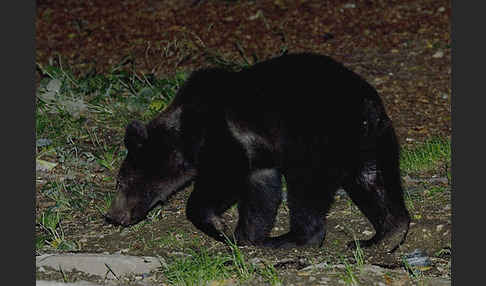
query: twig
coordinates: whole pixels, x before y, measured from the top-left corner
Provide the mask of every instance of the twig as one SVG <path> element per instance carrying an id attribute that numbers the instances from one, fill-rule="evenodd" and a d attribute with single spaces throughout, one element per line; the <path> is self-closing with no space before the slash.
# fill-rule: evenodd
<path id="1" fill-rule="evenodd" d="M 107 263 L 104 263 L 105 265 L 108 269 L 108 271 L 107 271 L 105 275 L 105 280 L 106 278 L 106 274 L 109 274 L 107 273 L 111 272 L 117 280 L 120 280 L 118 277 Z"/>

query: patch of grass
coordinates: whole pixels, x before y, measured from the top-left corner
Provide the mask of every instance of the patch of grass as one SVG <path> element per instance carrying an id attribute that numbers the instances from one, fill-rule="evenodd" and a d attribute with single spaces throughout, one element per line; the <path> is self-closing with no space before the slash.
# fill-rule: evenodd
<path id="1" fill-rule="evenodd" d="M 356 262 L 357 267 L 361 269 L 364 264 L 364 254 L 363 250 L 360 246 L 359 240 L 357 240 L 356 238 L 354 239 L 356 247 L 353 251 L 353 255 Z"/>
<path id="2" fill-rule="evenodd" d="M 66 240 L 64 234 L 63 230 L 61 226 L 61 216 L 59 211 L 53 211 L 49 208 L 47 211 L 43 212 L 37 221 L 37 225 L 44 231 L 44 233 L 36 236 L 36 249 L 42 248 L 47 244 L 51 247 L 55 249 L 72 251 L 79 248 L 79 246 L 72 242 Z"/>
<path id="3" fill-rule="evenodd" d="M 43 194 L 50 199 L 55 202 L 55 206 L 56 210 L 61 211 L 68 210 L 71 208 L 71 204 L 69 199 L 65 191 L 66 188 L 64 183 L 52 182 L 50 182 L 46 184 L 42 190 Z"/>
<path id="4" fill-rule="evenodd" d="M 430 188 L 425 191 L 425 193 L 427 196 L 434 197 L 443 193 L 447 190 L 447 188 L 442 186 L 431 186 Z"/>
<path id="5" fill-rule="evenodd" d="M 47 235 L 43 233 L 39 234 L 36 234 L 35 239 L 35 247 L 36 251 L 42 249 L 46 246 L 47 240 L 49 239 L 48 235 Z"/>
<path id="6" fill-rule="evenodd" d="M 244 255 L 236 244 L 232 241 L 227 238 L 227 243 L 230 249 L 232 265 L 237 272 L 237 278 L 240 280 L 247 280 L 251 278 L 255 275 L 260 275 L 268 283 L 272 285 L 277 285 L 281 284 L 281 280 L 275 268 L 270 264 L 263 260 L 263 266 L 259 267 L 247 262 Z"/>
<path id="7" fill-rule="evenodd" d="M 355 270 L 353 265 L 349 263 L 346 259 L 342 258 L 342 262 L 344 265 L 344 273 L 341 274 L 340 277 L 344 282 L 347 285 L 359 285 L 358 280 L 355 273 L 354 272 Z"/>
<path id="8" fill-rule="evenodd" d="M 414 212 L 416 211 L 415 206 L 414 199 L 410 193 L 411 192 L 405 191 L 404 194 L 405 198 L 405 202 L 408 210 L 412 212 Z"/>
<path id="9" fill-rule="evenodd" d="M 116 194 L 114 193 L 103 193 L 101 199 L 101 206 L 97 205 L 95 205 L 95 207 L 101 215 L 103 215 L 107 213 L 110 208 L 114 198 Z"/>
<path id="10" fill-rule="evenodd" d="M 162 263 L 163 269 L 163 273 L 170 285 L 204 285 L 212 281 L 222 281 L 228 279 L 235 281 L 236 280 L 241 282 L 253 279 L 258 275 L 267 283 L 271 285 L 280 285 L 282 282 L 276 270 L 272 264 L 263 261 L 260 267 L 246 261 L 244 255 L 237 245 L 228 241 L 228 253 L 211 253 L 208 249 L 199 247 L 197 251 L 190 248 L 187 256 L 175 258 L 171 263 Z"/>
<path id="11" fill-rule="evenodd" d="M 113 128 L 123 126 L 135 117 L 144 120 L 152 119 L 158 112 L 166 107 L 175 95 L 180 86 L 186 79 L 187 73 L 177 73 L 174 77 L 159 79 L 152 75 L 139 74 L 130 69 L 124 62 L 112 69 L 110 74 L 88 74 L 77 78 L 73 76 L 71 72 L 60 66 L 43 66 L 38 63 L 38 69 L 42 76 L 37 93 L 36 116 L 36 132 L 38 137 L 42 136 L 46 138 L 61 137 L 74 133 L 86 124 L 87 119 L 96 125 L 105 126 L 108 121 Z"/>
<path id="12" fill-rule="evenodd" d="M 171 247 L 178 249 L 180 249 L 184 247 L 185 242 L 184 235 L 186 234 L 178 231 L 173 231 L 164 236 L 155 238 L 153 241 L 157 246 L 162 248 Z M 200 243 L 198 240 L 198 242 L 194 241 L 194 243 Z"/>
<path id="13" fill-rule="evenodd" d="M 119 149 L 119 146 L 114 146 L 108 147 L 104 144 L 102 153 L 97 159 L 98 164 L 99 164 L 110 171 L 115 171 L 115 164 L 117 160 L 117 158 L 116 154 Z"/>
<path id="14" fill-rule="evenodd" d="M 42 188 L 41 193 L 56 203 L 54 207 L 57 211 L 63 212 L 78 211 L 84 211 L 89 204 L 98 199 L 98 194 L 90 190 L 91 188 L 89 184 L 77 182 L 73 180 L 64 180 L 63 182 L 53 181 L 48 183 Z"/>
<path id="15" fill-rule="evenodd" d="M 271 285 L 281 285 L 282 281 L 277 271 L 272 264 L 263 261 L 264 267 L 260 268 L 259 270 L 259 274 L 263 277 L 265 281 Z"/>
<path id="16" fill-rule="evenodd" d="M 452 247 L 449 246 L 445 247 L 435 252 L 435 254 L 434 254 L 436 257 L 449 256 L 452 254 L 451 248 Z"/>
<path id="17" fill-rule="evenodd" d="M 226 239 L 226 240 L 228 244 L 231 251 L 231 253 L 232 261 L 238 273 L 238 275 L 241 279 L 245 280 L 251 277 L 251 273 L 253 269 L 252 269 L 250 264 L 247 264 L 245 260 L 244 255 L 240 250 L 238 246 L 231 240 L 227 238 Z"/>
<path id="18" fill-rule="evenodd" d="M 416 146 L 402 148 L 400 155 L 400 168 L 405 173 L 427 172 L 433 170 L 440 170 L 445 165 L 450 166 L 451 158 L 451 146 L 450 139 L 442 138 L 434 138 L 421 143 L 414 145 Z"/>
<path id="19" fill-rule="evenodd" d="M 410 265 L 405 257 L 402 257 L 402 263 L 410 278 L 415 281 L 423 277 L 422 272 L 419 270 L 415 268 Z"/>
<path id="20" fill-rule="evenodd" d="M 203 247 L 199 252 L 191 251 L 190 256 L 187 257 L 177 258 L 171 263 L 166 265 L 163 271 L 165 277 L 171 285 L 203 285 L 209 281 L 216 280 L 226 279 L 231 277 L 230 272 L 225 265 L 230 261 L 230 257 L 223 255 L 212 255 L 206 250 Z"/>

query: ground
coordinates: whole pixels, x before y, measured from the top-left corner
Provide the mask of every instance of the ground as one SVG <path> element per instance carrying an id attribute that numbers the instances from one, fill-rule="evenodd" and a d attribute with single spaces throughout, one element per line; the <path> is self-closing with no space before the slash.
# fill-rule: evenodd
<path id="1" fill-rule="evenodd" d="M 109 97 L 102 97 L 91 91 L 82 95 L 73 89 L 65 91 L 66 99 L 56 101 L 64 112 L 49 111 L 49 104 L 37 103 L 37 139 L 47 139 L 53 142 L 44 146 L 38 142 L 36 158 L 58 164 L 49 171 L 38 170 L 36 176 L 36 254 L 67 251 L 161 256 L 174 267 L 181 257 L 198 257 L 203 249 L 216 257 L 228 254 L 228 248 L 197 231 L 185 218 L 185 204 L 190 188 L 176 195 L 167 204 L 152 211 L 148 220 L 129 228 L 115 227 L 104 223 L 102 215 L 106 210 L 115 189 L 115 176 L 123 155 L 122 139 L 125 124 L 133 119 L 147 119 L 155 113 L 143 111 L 159 101 L 140 102 L 129 94 L 150 95 L 149 80 L 142 88 L 134 90 L 135 83 L 119 93 L 115 86 L 116 67 L 134 72 L 133 82 L 151 74 L 159 78 L 171 77 L 179 71 L 187 71 L 217 63 L 226 64 L 237 62 L 243 65 L 278 55 L 282 50 L 319 52 L 332 56 L 368 80 L 379 92 L 396 129 L 403 148 L 416 148 L 420 143 L 436 137 L 451 138 L 451 63 L 450 30 L 451 3 L 444 0 L 348 1 L 288 0 L 236 1 L 211 0 L 191 1 L 111 1 L 38 0 L 36 24 L 36 59 L 38 64 L 37 84 L 42 87 L 45 68 L 50 65 L 72 70 L 74 76 L 64 77 L 62 91 L 66 82 L 74 81 L 81 87 L 83 77 L 95 80 L 91 75 L 107 74 L 113 87 Z M 273 251 L 249 247 L 240 248 L 246 262 L 258 265 L 271 265 L 285 284 L 296 283 L 323 284 L 327 278 L 346 281 L 347 265 L 372 264 L 391 271 L 379 274 L 382 283 L 398 285 L 418 284 L 425 279 L 440 278 L 451 279 L 451 192 L 449 160 L 438 160 L 432 168 L 415 169 L 402 167 L 407 206 L 413 219 L 407 242 L 393 255 L 379 255 L 372 249 L 363 251 L 363 261 L 356 259 L 355 252 L 345 249 L 345 243 L 354 238 L 366 238 L 371 236 L 372 227 L 345 194 L 340 194 L 329 215 L 329 230 L 323 248 Z M 402 257 L 416 249 L 424 250 L 430 261 L 429 265 L 407 271 Z M 285 232 L 287 210 L 284 203 L 279 212 L 275 233 Z M 151 280 L 167 283 L 168 272 L 162 268 L 149 276 Z M 37 278 L 62 280 L 66 277 L 58 271 L 48 275 L 37 271 Z M 245 284 L 241 271 L 235 271 L 226 278 L 209 279 L 219 281 L 235 279 Z M 236 221 L 237 211 L 233 209 L 226 215 L 229 220 Z M 324 264 L 331 266 L 312 271 L 305 267 Z M 353 268 L 360 282 L 365 285 L 368 278 L 359 276 L 359 270 Z M 168 89 L 162 88 L 163 92 L 172 92 L 179 85 L 170 83 Z M 231 267 L 237 264 L 234 259 L 223 265 Z M 255 275 L 256 279 L 268 280 L 265 275 Z M 52 79 L 50 90 L 58 90 Z M 80 114 L 71 111 L 77 105 Z M 54 227 L 49 228 L 49 220 L 54 221 Z M 79 96 L 79 101 L 68 101 Z M 61 216 L 57 221 L 53 214 Z"/>
<path id="2" fill-rule="evenodd" d="M 59 62 L 59 55 L 65 65 L 72 66 L 75 71 L 105 71 L 125 61 L 130 61 L 139 72 L 161 75 L 173 73 L 177 70 L 191 70 L 212 64 L 207 58 L 217 53 L 241 61 L 240 50 L 251 63 L 253 54 L 259 61 L 279 54 L 283 48 L 291 52 L 307 51 L 327 54 L 337 59 L 364 77 L 377 88 L 383 98 L 389 114 L 394 122 L 400 139 L 405 142 L 419 140 L 436 135 L 449 135 L 451 131 L 451 46 L 450 30 L 451 8 L 450 0 L 347 1 L 291 0 L 237 1 L 211 0 L 196 1 L 188 0 L 115 1 L 111 0 L 63 1 L 38 0 L 37 5 L 36 32 L 36 58 L 39 63 Z"/>

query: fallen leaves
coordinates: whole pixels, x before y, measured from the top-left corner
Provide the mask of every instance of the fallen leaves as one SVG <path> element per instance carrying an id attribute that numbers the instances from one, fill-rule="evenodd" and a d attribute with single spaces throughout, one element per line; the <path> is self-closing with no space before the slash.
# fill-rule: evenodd
<path id="1" fill-rule="evenodd" d="M 410 127 L 422 125 L 421 120 L 429 123 L 422 134 L 412 130 L 412 138 L 417 139 L 436 134 L 450 134 L 450 96 L 443 98 L 438 105 L 429 98 L 439 90 L 450 95 L 450 0 L 409 1 L 401 0 L 392 3 L 384 1 L 353 2 L 305 0 L 295 1 L 284 0 L 238 1 L 200 1 L 194 6 L 192 1 L 141 1 L 90 0 L 78 2 L 59 0 L 38 3 L 36 23 L 36 59 L 38 63 L 47 64 L 61 56 L 62 63 L 70 66 L 76 72 L 87 72 L 90 68 L 100 72 L 108 70 L 127 56 L 133 57 L 133 66 L 138 72 L 159 75 L 175 74 L 176 70 L 192 70 L 210 65 L 205 55 L 210 51 L 223 55 L 229 60 L 241 59 L 237 43 L 246 56 L 254 56 L 260 61 L 280 54 L 283 49 L 292 52 L 310 51 L 330 55 L 350 66 L 377 87 L 394 122 L 400 137 L 404 139 Z M 65 108 L 78 117 L 76 110 L 84 110 L 82 104 L 71 102 Z M 55 100 L 55 87 L 42 95 L 45 100 Z"/>

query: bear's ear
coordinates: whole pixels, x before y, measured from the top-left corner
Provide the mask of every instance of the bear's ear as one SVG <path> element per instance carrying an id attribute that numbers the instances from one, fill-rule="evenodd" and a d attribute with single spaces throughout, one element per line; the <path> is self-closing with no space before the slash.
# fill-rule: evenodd
<path id="1" fill-rule="evenodd" d="M 136 152 L 141 149 L 148 138 L 148 133 L 146 127 L 142 122 L 135 120 L 130 123 L 126 128 L 126 131 L 124 141 L 125 145 L 129 152 Z"/>

